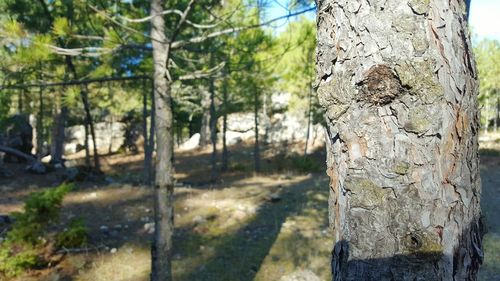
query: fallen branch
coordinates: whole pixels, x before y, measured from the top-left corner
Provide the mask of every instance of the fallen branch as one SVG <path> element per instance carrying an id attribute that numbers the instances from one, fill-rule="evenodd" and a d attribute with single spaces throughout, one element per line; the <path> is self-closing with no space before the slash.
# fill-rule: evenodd
<path id="1" fill-rule="evenodd" d="M 99 246 L 88 247 L 80 248 L 64 248 L 64 247 L 60 250 L 57 251 L 56 254 L 61 254 L 76 253 L 89 252 L 94 251 L 105 250 L 109 247 L 103 245 L 99 245 Z"/>
<path id="2" fill-rule="evenodd" d="M 16 156 L 24 159 L 30 163 L 36 162 L 37 160 L 34 156 L 26 154 L 16 149 L 11 148 L 6 146 L 0 145 L 0 152 L 2 152 Z"/>

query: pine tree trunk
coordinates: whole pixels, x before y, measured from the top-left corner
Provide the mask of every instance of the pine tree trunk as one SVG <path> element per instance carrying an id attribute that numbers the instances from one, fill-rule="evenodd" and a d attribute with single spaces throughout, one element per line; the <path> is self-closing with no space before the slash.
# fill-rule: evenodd
<path id="1" fill-rule="evenodd" d="M 305 142 L 304 153 L 304 157 L 306 157 L 308 152 L 308 147 L 310 135 L 311 126 L 312 120 L 311 116 L 312 112 L 312 96 L 313 92 L 311 87 L 310 86 L 309 92 L 308 103 L 307 120 L 307 128 Z"/>
<path id="2" fill-rule="evenodd" d="M 163 16 L 155 16 L 161 14 L 163 10 L 161 0 L 152 0 L 151 3 L 151 32 L 153 52 L 154 72 L 155 125 L 157 147 L 156 162 L 155 191 L 154 217 L 155 223 L 155 228 L 154 239 L 152 247 L 152 264 L 151 281 L 167 281 L 172 280 L 171 261 L 173 225 L 173 203 L 174 183 L 173 172 L 173 116 L 171 106 L 171 81 L 167 81 L 167 65 L 169 50 L 169 46 L 166 42 L 165 33 L 165 24 Z"/>
<path id="3" fill-rule="evenodd" d="M 155 108 L 154 85 L 154 81 L 153 84 L 151 88 L 151 102 L 149 136 L 146 157 L 145 156 L 146 165 L 146 169 L 148 172 L 147 184 L 150 185 L 152 184 L 154 178 L 153 161 L 153 154 L 155 143 L 155 118 L 156 112 Z"/>
<path id="4" fill-rule="evenodd" d="M 317 57 L 318 97 L 326 112 L 328 133 L 327 160 L 330 183 L 330 223 L 333 229 L 335 243 L 332 262 L 333 280 L 474 280 L 483 257 L 481 242 L 483 232 L 480 217 L 480 199 L 481 189 L 478 168 L 478 114 L 476 97 L 478 93 L 477 75 L 467 27 L 465 8 L 463 1 L 361 1 L 319 0 L 318 5 L 318 38 Z"/>
<path id="5" fill-rule="evenodd" d="M 100 166 L 99 157 L 97 149 L 96 137 L 95 132 L 93 121 L 90 110 L 90 106 L 88 98 L 88 89 L 84 89 L 86 90 L 81 91 L 80 95 L 81 95 L 82 102 L 84 106 L 86 125 L 88 129 L 89 131 L 90 129 L 90 134 L 93 144 L 93 150 L 94 168 L 95 172 L 100 173 Z M 87 140 L 86 146 L 88 147 L 88 142 Z M 85 85 L 85 88 L 87 88 L 87 85 Z"/>
<path id="6" fill-rule="evenodd" d="M 210 107 L 211 101 L 210 97 L 211 95 L 210 91 L 202 90 L 201 93 L 202 97 L 201 102 L 202 112 L 202 116 L 200 132 L 200 136 L 199 147 L 203 147 L 207 146 L 210 142 Z"/>
<path id="7" fill-rule="evenodd" d="M 60 106 L 59 101 L 57 101 L 56 110 L 53 123 L 52 130 L 51 158 L 51 164 L 61 164 L 63 161 L 64 148 L 65 134 L 65 125 L 68 113 L 68 110 L 66 106 L 58 107 Z"/>
<path id="8" fill-rule="evenodd" d="M 254 172 L 259 174 L 260 170 L 260 154 L 259 133 L 259 120 L 258 116 L 259 102 L 259 95 L 256 91 L 256 93 L 254 93 L 254 130 L 255 134 L 254 139 L 255 137 L 254 150 Z"/>
<path id="9" fill-rule="evenodd" d="M 84 125 L 84 129 L 85 135 L 84 140 L 85 158 L 85 163 L 86 167 L 90 168 L 91 166 L 90 162 L 90 158 L 89 139 L 89 127 L 87 122 L 85 122 Z"/>
<path id="10" fill-rule="evenodd" d="M 44 115 L 43 113 L 44 109 L 43 96 L 43 89 L 44 88 L 40 87 L 39 92 L 39 107 L 36 125 L 36 143 L 37 147 L 36 150 L 37 160 L 40 161 L 43 156 L 43 141 L 44 137 L 43 126 L 43 119 Z"/>
<path id="11" fill-rule="evenodd" d="M 217 130 L 216 126 L 217 120 L 215 105 L 215 92 L 214 81 L 210 80 L 209 90 L 210 92 L 210 136 L 212 148 L 211 161 L 211 182 L 215 182 L 217 178 Z"/>
<path id="12" fill-rule="evenodd" d="M 222 147 L 223 145 L 222 152 L 222 161 L 221 170 L 225 172 L 226 171 L 228 170 L 228 160 L 229 154 L 228 156 L 227 141 L 227 120 L 228 104 L 228 100 L 227 85 L 225 80 L 224 79 L 223 86 L 223 90 L 222 88 L 223 94 L 223 99 L 222 103 L 223 111 L 223 118 Z"/>
<path id="13" fill-rule="evenodd" d="M 494 132 L 496 133 L 498 128 L 498 124 L 500 117 L 500 99 L 498 96 L 496 99 L 496 108 L 495 112 L 494 127 Z M 496 91 L 495 94 L 498 95 L 498 91 Z"/>
<path id="14" fill-rule="evenodd" d="M 147 105 L 147 99 L 148 93 L 146 89 L 147 89 L 146 80 L 144 80 L 143 83 L 142 102 L 143 100 L 142 121 L 142 131 L 144 141 L 143 146 L 144 153 L 143 178 L 144 182 L 149 185 L 150 181 L 149 180 L 149 175 L 150 171 L 148 170 L 152 167 L 149 167 L 149 161 L 148 156 L 149 150 L 148 145 L 149 147 L 148 135 L 147 116 L 148 118 Z"/>

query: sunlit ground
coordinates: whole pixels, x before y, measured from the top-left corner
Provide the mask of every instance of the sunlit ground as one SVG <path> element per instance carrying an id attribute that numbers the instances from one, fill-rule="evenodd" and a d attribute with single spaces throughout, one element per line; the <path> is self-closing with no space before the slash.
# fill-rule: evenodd
<path id="1" fill-rule="evenodd" d="M 248 173 L 228 173 L 229 179 L 214 185 L 199 183 L 176 188 L 175 222 L 176 228 L 174 236 L 173 270 L 174 280 L 235 281 L 276 281 L 285 280 L 287 276 L 313 275 L 319 280 L 330 280 L 330 253 L 332 246 L 331 235 L 328 225 L 328 180 L 324 173 L 297 173 L 286 170 L 255 177 Z M 87 250 L 67 253 L 62 262 L 50 270 L 37 273 L 30 277 L 22 277 L 19 281 L 49 280 L 144 281 L 149 280 L 152 209 L 152 193 L 148 187 L 122 182 L 117 182 L 103 186 L 87 184 L 79 188 L 66 197 L 62 216 L 63 222 L 75 217 L 83 217 L 90 232 L 90 243 Z M 484 240 L 485 261 L 480 272 L 480 281 L 500 280 L 500 197 L 500 142 L 494 140 L 482 144 L 481 167 L 483 190 L 482 208 L 489 228 Z M 13 199 L 1 204 L 2 209 L 19 210 L 26 192 L 13 189 L 10 193 Z M 203 150 L 201 155 L 186 152 L 186 156 L 202 166 L 210 158 Z M 179 175 L 190 181 L 194 181 L 190 167 L 180 164 Z M 243 150 L 241 159 L 247 170 L 251 170 L 251 159 Z M 140 176 L 140 172 L 123 172 L 123 179 L 133 179 Z M 119 163 L 113 156 L 109 161 Z M 120 173 L 114 173 L 116 179 Z"/>
<path id="2" fill-rule="evenodd" d="M 489 232 L 484 236 L 483 246 L 485 258 L 484 263 L 480 271 L 480 276 L 479 280 L 484 281 L 496 281 L 500 280 L 500 194 L 500 133 L 496 134 L 490 134 L 484 137 L 489 140 L 481 143 L 481 176 L 483 189 L 481 206 L 483 214 L 486 220 L 486 224 Z"/>
<path id="3" fill-rule="evenodd" d="M 173 269 L 175 280 L 278 280 L 283 276 L 302 270 L 308 270 L 319 276 L 321 280 L 327 280 L 329 275 L 329 255 L 331 243 L 327 222 L 327 200 L 326 177 L 320 175 L 296 176 L 281 179 L 277 176 L 255 177 L 237 181 L 222 189 L 213 188 L 208 190 L 202 190 L 194 188 L 177 188 L 176 228 Z M 110 253 L 110 249 L 92 253 L 83 262 L 81 255 L 70 258 L 66 261 L 68 267 L 75 267 L 77 273 L 74 280 L 148 280 L 150 267 L 149 236 L 139 230 L 138 235 L 144 236 L 144 240 L 134 244 L 126 243 L 117 246 L 116 253 Z M 145 188 L 136 187 L 124 192 L 122 188 L 110 188 L 96 192 L 78 193 L 67 198 L 67 204 L 84 203 L 90 197 L 94 197 L 94 204 L 101 200 L 109 206 L 119 203 L 120 199 L 114 202 L 109 199 L 111 194 L 116 198 L 126 198 L 133 200 L 142 196 Z M 140 218 L 129 213 L 134 210 L 130 209 L 122 215 L 132 220 Z"/>

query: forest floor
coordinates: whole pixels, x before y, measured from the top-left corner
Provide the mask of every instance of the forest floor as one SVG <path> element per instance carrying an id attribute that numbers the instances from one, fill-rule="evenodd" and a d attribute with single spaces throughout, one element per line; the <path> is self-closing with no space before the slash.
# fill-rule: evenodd
<path id="1" fill-rule="evenodd" d="M 174 280 L 233 281 L 278 281 L 284 276 L 316 275 L 321 280 L 330 280 L 330 253 L 332 246 L 331 235 L 328 225 L 328 179 L 324 172 L 324 149 L 319 149 L 305 161 L 291 151 L 300 151 L 301 144 L 292 145 L 290 151 L 283 151 L 283 147 L 264 147 L 262 153 L 262 174 L 253 175 L 253 144 L 240 144 L 231 148 L 231 165 L 216 184 L 209 184 L 210 150 L 176 151 L 176 178 L 178 182 L 175 194 L 175 225 L 173 257 Z M 100 281 L 136 281 L 149 280 L 150 262 L 150 243 L 152 236 L 152 189 L 141 184 L 143 159 L 141 154 L 115 154 L 101 157 L 101 163 L 107 176 L 106 180 L 78 182 L 76 189 L 65 197 L 61 217 L 63 224 L 76 217 L 82 217 L 89 230 L 89 243 L 86 249 L 63 251 L 59 262 L 49 269 L 32 271 L 16 280 L 23 281 L 91 280 Z M 490 230 L 484 238 L 485 261 L 480 273 L 480 281 L 500 280 L 500 178 L 500 141 L 494 137 L 481 144 L 481 172 L 483 187 L 482 208 Z M 8 165 L 16 174 L 16 180 L 0 178 L 0 215 L 22 210 L 23 201 L 31 192 L 58 185 L 61 179 L 61 174 L 51 173 L 41 176 L 24 174 L 22 165 Z"/>

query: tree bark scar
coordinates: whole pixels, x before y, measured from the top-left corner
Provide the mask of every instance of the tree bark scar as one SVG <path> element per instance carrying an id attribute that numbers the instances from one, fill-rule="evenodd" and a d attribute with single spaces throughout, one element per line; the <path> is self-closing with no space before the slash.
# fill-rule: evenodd
<path id="1" fill-rule="evenodd" d="M 384 105 L 391 102 L 404 91 L 400 81 L 393 70 L 386 65 L 379 64 L 371 67 L 370 69 L 363 74 L 364 79 L 357 83 L 359 90 L 358 101 L 365 101 L 374 105 Z"/>

